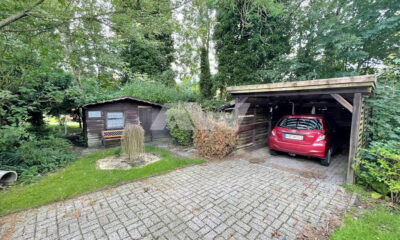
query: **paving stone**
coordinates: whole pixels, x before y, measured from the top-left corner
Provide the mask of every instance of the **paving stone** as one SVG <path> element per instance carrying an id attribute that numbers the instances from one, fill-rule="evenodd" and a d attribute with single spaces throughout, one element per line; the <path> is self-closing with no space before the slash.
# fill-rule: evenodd
<path id="1" fill-rule="evenodd" d="M 343 188 L 336 184 L 339 178 L 331 177 L 331 182 L 318 179 L 307 179 L 288 171 L 265 164 L 251 164 L 245 159 L 236 159 L 231 161 L 213 162 L 203 166 L 193 166 L 151 178 L 147 182 L 137 181 L 114 188 L 85 195 L 81 197 L 23 212 L 18 217 L 13 239 L 166 239 L 270 239 L 272 231 L 279 230 L 282 239 L 291 239 L 304 230 L 304 224 L 310 224 L 315 227 L 324 226 L 331 217 L 346 210 L 351 197 Z M 332 163 L 333 167 L 342 166 L 341 163 Z M 4 231 L 0 225 L 0 237 Z M 150 190 L 144 192 L 144 187 Z"/>

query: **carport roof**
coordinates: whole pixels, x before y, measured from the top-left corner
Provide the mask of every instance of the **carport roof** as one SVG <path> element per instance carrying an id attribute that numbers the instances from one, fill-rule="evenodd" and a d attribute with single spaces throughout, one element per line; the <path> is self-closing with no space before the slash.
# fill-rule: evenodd
<path id="1" fill-rule="evenodd" d="M 232 86 L 227 88 L 227 91 L 232 94 L 242 94 L 279 95 L 290 95 L 302 93 L 303 94 L 321 94 L 344 93 L 370 93 L 376 86 L 376 75 L 364 75 L 362 76 L 356 76 L 336 78 L 312 80 L 291 82 L 285 82 L 265 84 L 260 84 L 237 86 Z"/>

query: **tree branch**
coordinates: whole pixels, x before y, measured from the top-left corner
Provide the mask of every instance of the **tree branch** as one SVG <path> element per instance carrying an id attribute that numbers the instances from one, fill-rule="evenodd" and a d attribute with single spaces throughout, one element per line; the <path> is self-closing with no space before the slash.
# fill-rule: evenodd
<path id="1" fill-rule="evenodd" d="M 45 0 L 40 0 L 38 1 L 30 7 L 17 13 L 10 16 L 5 19 L 0 21 L 0 29 L 4 28 L 6 26 L 27 16 L 28 13 L 36 7 L 43 3 L 44 1 Z"/>

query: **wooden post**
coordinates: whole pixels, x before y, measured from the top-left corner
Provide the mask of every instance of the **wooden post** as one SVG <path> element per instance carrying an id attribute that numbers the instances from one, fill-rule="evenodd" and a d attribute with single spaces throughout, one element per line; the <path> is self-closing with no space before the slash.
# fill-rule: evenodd
<path id="1" fill-rule="evenodd" d="M 239 115 L 239 102 L 240 104 L 239 96 L 236 96 L 235 98 L 235 102 L 234 113 L 236 124 L 239 125 L 238 117 Z"/>
<path id="2" fill-rule="evenodd" d="M 252 124 L 255 124 L 256 122 L 257 114 L 257 110 L 256 112 L 257 105 L 254 105 L 253 114 L 253 119 Z M 256 129 L 255 127 L 252 131 L 252 139 L 253 145 L 254 147 L 255 143 Z"/>
<path id="3" fill-rule="evenodd" d="M 273 107 L 269 107 L 269 111 L 268 122 L 267 142 L 269 145 L 268 139 L 270 138 L 268 138 L 271 133 L 272 129 L 272 121 Z"/>
<path id="4" fill-rule="evenodd" d="M 354 171 L 352 166 L 353 166 L 357 151 L 358 151 L 358 147 L 360 127 L 361 112 L 362 104 L 362 97 L 361 93 L 354 93 L 353 108 L 352 116 L 351 129 L 350 141 L 349 154 L 348 163 L 347 174 L 346 183 L 349 184 L 353 184 L 355 180 Z"/>

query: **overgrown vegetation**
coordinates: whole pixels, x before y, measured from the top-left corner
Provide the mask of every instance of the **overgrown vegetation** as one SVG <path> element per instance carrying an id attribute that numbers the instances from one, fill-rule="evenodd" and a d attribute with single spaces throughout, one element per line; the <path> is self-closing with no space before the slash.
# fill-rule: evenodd
<path id="1" fill-rule="evenodd" d="M 162 83 L 156 81 L 150 78 L 146 75 L 134 74 L 136 75 L 131 76 L 130 80 L 120 87 L 117 87 L 109 89 L 105 89 L 98 86 L 95 81 L 88 83 L 86 87 L 88 92 L 92 92 L 97 94 L 91 94 L 82 99 L 82 103 L 94 102 L 102 100 L 110 99 L 123 96 L 130 96 L 146 100 L 153 102 L 164 104 L 169 103 L 175 103 L 181 101 L 195 102 L 198 97 L 197 92 L 184 88 L 170 87 L 166 86 Z"/>
<path id="2" fill-rule="evenodd" d="M 133 163 L 137 158 L 139 154 L 144 152 L 144 129 L 139 125 L 133 124 L 132 124 L 125 126 L 125 127 L 123 131 L 123 137 L 121 141 L 121 145 L 124 153 L 128 155 L 128 159 Z"/>
<path id="3" fill-rule="evenodd" d="M 372 73 L 376 72 L 377 63 L 381 62 L 391 54 L 399 51 L 398 34 L 400 26 L 399 16 L 400 2 L 393 0 L 368 1 L 315 0 L 306 2 L 301 0 L 279 1 L 220 0 L 215 3 L 217 12 L 214 37 L 216 45 L 218 64 L 218 73 L 214 84 L 224 93 L 225 86 L 253 83 L 261 83 L 313 79 L 357 75 Z"/>
<path id="4" fill-rule="evenodd" d="M 175 106 L 171 108 L 166 111 L 167 123 L 167 128 L 169 131 L 171 136 L 176 144 L 186 146 L 190 146 L 193 142 L 192 136 L 193 134 L 193 128 L 189 118 L 188 114 L 185 110 L 182 103 L 180 103 Z"/>
<path id="5" fill-rule="evenodd" d="M 368 126 L 368 131 L 369 145 L 367 149 L 363 150 L 360 159 L 357 160 L 356 168 L 357 178 L 359 183 L 369 186 L 381 194 L 390 196 L 393 202 L 400 202 L 400 107 L 400 77 L 399 73 L 400 67 L 400 59 L 395 55 L 391 55 L 387 62 L 387 68 L 381 72 L 381 76 L 378 79 L 378 86 L 375 92 L 367 101 L 367 107 L 371 107 L 371 115 Z"/>
<path id="6" fill-rule="evenodd" d="M 76 161 L 70 164 L 56 173 L 48 175 L 36 183 L 21 186 L 17 186 L 0 192 L 0 215 L 2 215 L 30 207 L 33 207 L 64 199 L 105 187 L 114 186 L 125 182 L 158 174 L 192 164 L 198 164 L 204 161 L 200 159 L 193 159 L 173 157 L 169 151 L 153 147 L 145 147 L 146 152 L 151 152 L 161 156 L 162 160 L 150 164 L 140 168 L 133 168 L 129 170 L 96 170 L 96 161 L 102 158 L 112 155 L 114 150 L 101 151 L 91 154 Z"/>
<path id="7" fill-rule="evenodd" d="M 358 164 L 358 168 L 355 168 L 361 183 L 367 184 L 377 191 L 385 196 L 390 195 L 392 202 L 400 203 L 400 148 L 394 148 L 388 147 L 381 143 L 372 146 L 364 152 L 364 155 L 361 159 L 357 160 Z"/>
<path id="8" fill-rule="evenodd" d="M 72 151 L 72 147 L 68 140 L 50 135 L 46 136 L 38 136 L 30 134 L 27 131 L 20 127 L 5 127 L 0 130 L 0 169 L 13 170 L 17 172 L 19 176 L 18 182 L 23 183 L 29 183 L 37 181 L 40 177 L 49 172 L 55 171 L 57 169 L 64 166 L 76 158 L 75 154 Z"/>

